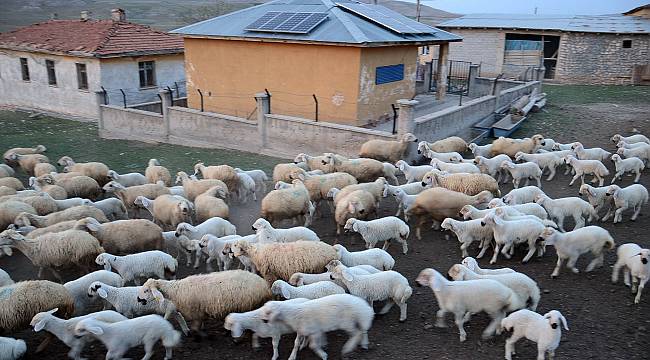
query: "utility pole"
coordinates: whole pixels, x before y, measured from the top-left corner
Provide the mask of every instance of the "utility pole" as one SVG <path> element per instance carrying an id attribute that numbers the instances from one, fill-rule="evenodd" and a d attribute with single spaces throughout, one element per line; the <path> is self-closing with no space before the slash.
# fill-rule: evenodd
<path id="1" fill-rule="evenodd" d="M 420 0 L 417 0 L 416 9 L 416 21 L 420 21 L 421 4 Z"/>

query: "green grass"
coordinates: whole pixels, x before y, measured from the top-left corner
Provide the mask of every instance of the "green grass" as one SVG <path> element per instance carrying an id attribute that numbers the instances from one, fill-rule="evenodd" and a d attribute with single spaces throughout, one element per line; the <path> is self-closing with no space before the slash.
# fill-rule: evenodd
<path id="1" fill-rule="evenodd" d="M 548 102 L 555 105 L 564 104 L 573 104 L 575 105 L 597 103 L 613 103 L 617 104 L 636 103 L 650 103 L 650 87 L 646 86 L 623 86 L 607 85 L 603 86 L 587 85 L 544 85 L 542 90 L 548 94 Z"/>
<path id="2" fill-rule="evenodd" d="M 55 163 L 61 156 L 67 155 L 79 162 L 92 161 L 100 161 L 106 163 L 110 168 L 119 172 L 144 172 L 149 158 L 156 158 L 173 172 L 182 170 L 188 172 L 192 170 L 194 164 L 200 160 L 210 165 L 226 164 L 245 169 L 262 169 L 270 175 L 275 164 L 286 160 L 255 154 L 229 150 L 197 148 L 164 144 L 153 144 L 134 141 L 101 139 L 97 135 L 97 126 L 93 123 L 85 123 L 42 116 L 30 119 L 27 113 L 7 111 L 0 111 L 0 149 L 2 153 L 10 148 L 32 146 L 38 144 L 45 145 L 48 149 L 46 153 L 51 163 Z"/>

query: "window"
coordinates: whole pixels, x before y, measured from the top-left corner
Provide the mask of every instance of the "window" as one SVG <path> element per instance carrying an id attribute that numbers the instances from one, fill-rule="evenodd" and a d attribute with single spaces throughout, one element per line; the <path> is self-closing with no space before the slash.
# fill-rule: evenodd
<path id="1" fill-rule="evenodd" d="M 88 84 L 87 73 L 86 64 L 78 63 L 76 65 L 77 75 L 78 89 L 87 90 L 88 90 Z"/>
<path id="2" fill-rule="evenodd" d="M 622 45 L 623 48 L 627 49 L 632 48 L 632 40 L 623 40 Z"/>
<path id="3" fill-rule="evenodd" d="M 25 81 L 30 81 L 30 76 L 29 72 L 28 59 L 26 58 L 20 58 L 21 71 L 22 75 L 22 80 Z"/>
<path id="4" fill-rule="evenodd" d="M 420 49 L 422 49 L 421 52 L 422 55 L 428 55 L 430 51 L 429 46 L 424 46 Z"/>
<path id="5" fill-rule="evenodd" d="M 155 72 L 154 61 L 146 61 L 138 63 L 139 67 L 139 72 L 140 86 L 141 88 L 148 87 L 156 86 L 155 81 Z"/>
<path id="6" fill-rule="evenodd" d="M 376 69 L 376 79 L 375 84 L 378 85 L 393 82 L 400 81 L 404 79 L 404 64 L 397 64 L 399 65 L 394 65 L 378 67 Z"/>
<path id="7" fill-rule="evenodd" d="M 48 84 L 54 86 L 58 85 L 57 84 L 56 74 L 55 69 L 55 64 L 53 60 L 47 60 L 45 61 L 46 65 L 48 80 Z"/>

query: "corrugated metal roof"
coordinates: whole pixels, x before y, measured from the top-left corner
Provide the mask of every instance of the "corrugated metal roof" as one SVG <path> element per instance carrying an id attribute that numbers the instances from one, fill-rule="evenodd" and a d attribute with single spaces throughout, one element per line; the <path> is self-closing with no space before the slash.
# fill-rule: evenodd
<path id="1" fill-rule="evenodd" d="M 237 38 L 245 40 L 249 39 L 308 42 L 336 43 L 362 45 L 379 45 L 391 43 L 407 44 L 412 43 L 430 43 L 454 41 L 462 41 L 460 36 L 432 27 L 431 34 L 402 34 L 394 32 L 354 14 L 346 11 L 336 6 L 335 2 L 328 0 L 276 0 L 267 3 L 238 11 L 177 29 L 171 32 L 191 36 L 203 36 L 219 38 Z M 306 12 L 323 12 L 328 13 L 328 19 L 307 34 L 273 33 L 266 33 L 243 30 L 250 24 L 269 11 Z M 337 3 L 356 3 L 349 0 L 341 0 Z"/>
<path id="2" fill-rule="evenodd" d="M 635 16 L 615 15 L 534 15 L 512 14 L 471 14 L 441 23 L 439 26 L 447 28 L 492 28 L 515 29 L 552 30 L 571 32 L 610 33 L 617 33 L 646 34 L 650 33 L 650 19 Z"/>

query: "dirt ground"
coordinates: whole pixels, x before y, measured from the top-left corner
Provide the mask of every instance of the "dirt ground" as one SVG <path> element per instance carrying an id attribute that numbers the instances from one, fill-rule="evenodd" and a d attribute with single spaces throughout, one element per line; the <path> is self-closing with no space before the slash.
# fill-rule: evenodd
<path id="1" fill-rule="evenodd" d="M 611 269 L 616 257 L 614 250 L 606 254 L 605 266 L 590 273 L 574 274 L 564 267 L 558 279 L 553 280 L 550 276 L 556 261 L 554 248 L 549 246 L 545 257 L 532 259 L 529 264 L 521 265 L 523 254 L 521 250 L 510 260 L 499 257 L 498 267 L 509 267 L 526 274 L 536 280 L 543 293 L 538 312 L 543 313 L 553 309 L 560 310 L 568 320 L 569 331 L 563 331 L 562 341 L 556 352 L 557 359 L 650 359 L 650 291 L 646 290 L 641 304 L 633 305 L 633 294 L 621 283 L 610 283 Z M 461 260 L 459 244 L 454 238 L 446 239 L 445 233 L 428 229 L 420 242 L 412 236 L 409 240 L 409 253 L 403 256 L 395 244 L 388 250 L 396 260 L 395 270 L 407 277 L 414 288 L 414 293 L 408 303 L 408 320 L 404 323 L 398 323 L 398 311 L 396 307 L 387 315 L 376 317 L 369 335 L 371 348 L 353 352 L 348 359 L 503 359 L 506 334 L 485 340 L 481 339 L 481 333 L 490 320 L 483 314 L 474 316 L 466 325 L 467 341 L 460 344 L 457 330 L 451 317 L 447 317 L 446 328 L 433 327 L 438 306 L 430 288 L 417 288 L 414 281 L 421 269 L 432 267 L 443 273 Z M 544 115 L 533 117 L 515 136 L 521 137 L 541 133 L 560 142 L 580 140 L 588 147 L 600 146 L 612 151 L 614 147 L 609 138 L 615 133 L 630 134 L 634 129 L 650 135 L 650 103 L 626 106 L 624 111 L 615 104 L 591 103 L 583 105 L 550 105 L 550 114 L 567 114 L 566 118 Z M 259 352 L 252 349 L 249 334 L 236 343 L 218 320 L 206 323 L 209 338 L 199 342 L 186 337 L 174 352 L 175 359 L 268 359 L 271 355 L 271 340 L 262 340 Z M 646 207 L 637 222 L 629 222 L 629 214 L 625 214 L 623 224 L 598 224 L 610 231 L 618 244 L 633 242 L 650 248 L 650 207 Z M 30 350 L 25 359 L 65 359 L 68 348 L 57 340 L 43 354 L 34 354 L 33 350 L 44 335 L 26 330 L 12 335 L 26 340 Z M 15 280 L 35 279 L 36 271 L 22 255 L 0 258 L 0 267 L 9 272 Z M 232 220 L 243 235 L 250 233 L 250 225 L 259 215 L 259 203 L 231 207 Z M 543 190 L 551 197 L 577 196 L 577 186 L 568 187 L 570 177 L 559 174 L 552 182 L 543 182 Z M 334 221 L 326 211 L 325 216 L 315 221 L 313 228 L 325 242 L 332 243 L 336 238 Z M 329 333 L 327 350 L 331 359 L 340 358 L 340 350 L 347 336 L 341 333 Z M 522 339 L 517 345 L 517 359 L 533 359 L 536 355 L 536 344 Z M 351 250 L 361 250 L 364 244 L 359 237 L 347 235 L 337 239 Z M 97 343 L 87 347 L 84 356 L 90 359 L 103 359 L 105 349 Z M 285 336 L 281 342 L 280 359 L 289 356 L 294 336 Z M 396 209 L 393 199 L 386 199 L 381 205 L 380 216 L 392 215 Z M 299 353 L 300 359 L 317 359 L 307 348 Z M 585 254 L 577 264 L 582 271 L 591 257 Z M 129 357 L 138 358 L 144 354 L 139 348 L 128 353 Z M 488 251 L 485 258 L 480 260 L 481 266 L 486 267 L 492 253 Z M 196 273 L 182 265 L 180 276 Z M 154 359 L 163 359 L 164 350 L 158 347 Z M 644 185 L 650 186 L 647 170 L 641 180 Z M 631 177 L 624 177 L 623 186 L 631 183 Z M 509 184 L 501 188 L 504 194 L 512 188 Z M 470 252 L 474 257 L 479 250 L 473 247 Z"/>

